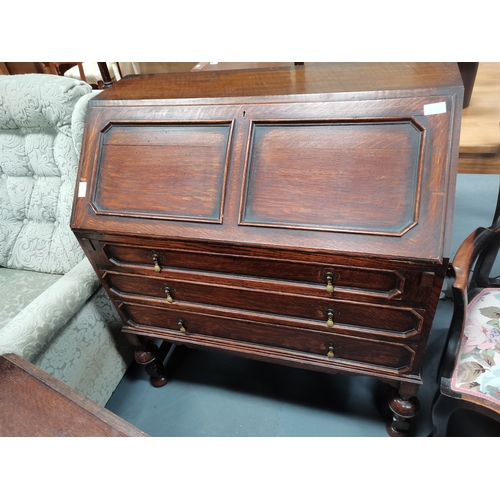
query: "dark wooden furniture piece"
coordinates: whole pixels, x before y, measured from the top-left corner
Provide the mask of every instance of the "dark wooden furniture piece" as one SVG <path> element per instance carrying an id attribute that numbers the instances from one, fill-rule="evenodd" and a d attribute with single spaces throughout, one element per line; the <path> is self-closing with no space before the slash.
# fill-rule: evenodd
<path id="1" fill-rule="evenodd" d="M 148 339 L 209 349 L 307 369 L 373 376 L 392 384 L 397 389 L 389 404 L 395 416 L 388 428 L 391 435 L 405 435 L 418 408 L 417 391 L 420 384 L 422 360 L 448 262 L 463 89 L 456 64 L 375 64 L 343 63 L 305 65 L 283 68 L 156 75 L 125 78 L 90 101 L 71 226 L 124 321 L 123 331 L 136 347 L 136 361 L 145 365 L 154 385 L 166 384 L 162 362 L 164 355 Z"/>
<path id="2" fill-rule="evenodd" d="M 79 73 L 81 80 L 85 82 L 86 78 L 82 62 L 42 62 L 42 64 L 47 73 L 62 76 L 64 76 L 64 72 L 74 66 L 78 66 Z"/>
<path id="3" fill-rule="evenodd" d="M 477 73 L 479 62 L 457 62 L 464 86 L 464 95 L 463 110 L 469 106 Z"/>
<path id="4" fill-rule="evenodd" d="M 110 75 L 109 69 L 106 62 L 98 62 L 98 67 L 100 72 L 103 79 L 103 87 L 105 88 L 109 88 L 113 83 L 112 79 Z"/>
<path id="5" fill-rule="evenodd" d="M 462 244 L 456 254 L 450 267 L 450 275 L 455 279 L 452 288 L 454 304 L 454 311 L 438 374 L 439 391 L 433 404 L 432 415 L 434 436 L 443 437 L 447 435 L 448 423 L 453 413 L 462 408 L 480 413 L 500 422 L 500 398 L 496 401 L 481 391 L 476 394 L 469 390 L 464 390 L 452 381 L 457 376 L 459 367 L 460 345 L 465 333 L 470 303 L 485 292 L 500 289 L 500 276 L 490 277 L 500 246 L 500 190 L 492 225 L 488 228 L 478 227 Z M 486 362 L 494 367 L 496 355 L 489 355 L 500 349 L 500 338 L 485 358 Z M 475 364 L 473 368 L 479 373 L 484 370 L 475 358 L 468 358 Z M 496 308 L 489 317 L 500 318 L 500 309 Z M 470 386 L 478 386 L 478 381 L 470 379 Z M 497 386 L 497 398 L 500 385 L 493 380 L 492 384 Z"/>
<path id="6" fill-rule="evenodd" d="M 122 419 L 22 358 L 14 354 L 0 355 L 0 437 L 9 437 L 143 437 L 147 435 Z"/>

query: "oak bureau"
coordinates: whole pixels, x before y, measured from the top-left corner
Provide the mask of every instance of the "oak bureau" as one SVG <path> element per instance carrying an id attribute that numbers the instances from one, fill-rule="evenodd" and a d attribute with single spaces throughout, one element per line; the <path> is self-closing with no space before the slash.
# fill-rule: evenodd
<path id="1" fill-rule="evenodd" d="M 136 361 L 145 365 L 154 386 L 166 384 L 163 364 L 164 352 L 150 340 L 163 339 L 167 347 L 174 344 L 210 349 L 311 370 L 374 376 L 396 387 L 389 403 L 394 416 L 388 427 L 389 435 L 407 435 L 411 418 L 417 413 L 422 361 L 449 258 L 463 90 L 459 71 L 455 63 L 328 63 L 281 68 L 152 75 L 124 78 L 91 100 L 86 123 L 71 226 L 123 320 L 123 332 L 136 348 Z"/>

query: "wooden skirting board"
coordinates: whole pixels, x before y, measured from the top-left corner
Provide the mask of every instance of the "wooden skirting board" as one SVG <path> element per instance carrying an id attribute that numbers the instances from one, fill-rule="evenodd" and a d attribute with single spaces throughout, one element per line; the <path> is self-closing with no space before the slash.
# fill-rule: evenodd
<path id="1" fill-rule="evenodd" d="M 458 169 L 458 173 L 463 174 L 500 174 L 500 154 L 482 155 L 465 155 L 459 155 Z"/>

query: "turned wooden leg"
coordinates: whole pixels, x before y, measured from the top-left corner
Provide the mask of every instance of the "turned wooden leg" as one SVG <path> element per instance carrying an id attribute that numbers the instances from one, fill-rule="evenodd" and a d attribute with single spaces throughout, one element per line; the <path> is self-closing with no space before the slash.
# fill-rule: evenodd
<path id="1" fill-rule="evenodd" d="M 390 436 L 395 437 L 401 437 L 408 436 L 409 432 L 411 418 L 413 418 L 420 409 L 419 401 L 415 395 L 418 389 L 417 387 L 409 386 L 401 384 L 399 391 L 394 391 L 389 400 L 389 406 L 393 414 L 392 422 L 387 425 L 387 431 Z"/>
<path id="2" fill-rule="evenodd" d="M 166 370 L 163 364 L 165 358 L 172 344 L 165 342 L 162 343 L 160 348 L 151 342 L 147 342 L 135 347 L 135 360 L 138 364 L 143 365 L 147 373 L 150 377 L 151 384 L 155 387 L 163 387 L 168 381 L 166 374 Z"/>

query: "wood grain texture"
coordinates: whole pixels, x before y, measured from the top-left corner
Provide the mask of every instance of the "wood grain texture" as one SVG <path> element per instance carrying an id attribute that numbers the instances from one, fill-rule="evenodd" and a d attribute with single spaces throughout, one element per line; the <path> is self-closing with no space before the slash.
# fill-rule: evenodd
<path id="1" fill-rule="evenodd" d="M 448 87 L 462 87 L 462 82 L 455 63 L 319 63 L 310 65 L 280 68 L 216 71 L 208 71 L 137 76 L 132 76 L 122 80 L 95 99 L 105 101 L 177 99 L 237 98 L 240 103 L 243 97 L 265 97 L 270 101 L 277 96 L 302 95 L 328 93 L 376 92 L 397 91 L 401 94 L 406 92 L 413 95 L 421 89 L 428 88 L 432 85 L 438 89 Z"/>
<path id="2" fill-rule="evenodd" d="M 129 302 L 123 305 L 131 319 L 142 327 L 153 327 L 161 329 L 157 333 L 157 337 L 174 338 L 178 342 L 188 338 L 193 343 L 203 345 L 205 339 L 229 339 L 243 342 L 248 345 L 261 346 L 270 346 L 302 353 L 315 355 L 326 359 L 330 343 L 334 343 L 336 347 L 336 355 L 334 359 L 332 370 L 339 370 L 343 364 L 349 369 L 350 362 L 361 363 L 373 372 L 382 367 L 393 374 L 409 373 L 413 367 L 414 352 L 404 343 L 388 342 L 330 332 L 309 331 L 289 325 L 283 325 L 279 328 L 269 323 L 214 316 L 203 315 L 191 312 L 179 312 L 136 304 Z M 186 333 L 179 332 L 179 320 L 182 320 L 186 329 Z"/>
<path id="3" fill-rule="evenodd" d="M 91 102 L 78 178 L 89 185 L 85 196 L 75 197 L 72 227 L 123 320 L 125 335 L 136 336 L 137 356 L 151 361 L 156 355 L 145 339 L 152 338 L 315 370 L 371 375 L 398 384 L 401 392 L 394 397 L 394 411 L 402 411 L 420 383 L 423 356 L 449 258 L 463 88 L 456 64 L 361 64 L 353 63 L 178 74 L 123 79 Z M 407 413 L 395 416 L 390 433 L 401 434 L 419 405 L 411 403 Z M 158 363 L 149 368 L 154 380 L 165 379 Z M 213 224 L 218 207 L 223 207 L 218 223 Z M 148 177 L 159 181 L 149 188 Z"/>
<path id="4" fill-rule="evenodd" d="M 98 214 L 114 214 L 148 218 L 201 220 L 221 223 L 227 166 L 227 156 L 231 127 L 231 123 L 224 125 L 202 124 L 159 124 L 155 126 L 134 127 L 128 126 L 113 126 L 103 134 L 99 173 L 94 184 L 93 206 Z M 137 168 L 142 174 L 136 177 Z"/>
<path id="5" fill-rule="evenodd" d="M 418 212 L 417 196 L 419 192 L 420 172 L 421 132 L 409 123 L 363 122 L 355 124 L 351 122 L 328 124 L 255 124 L 253 128 L 246 172 L 246 188 L 243 203 L 240 224 L 339 231 L 400 235 L 415 225 Z M 377 205 L 377 211 L 369 210 Z"/>
<path id="6" fill-rule="evenodd" d="M 347 253 L 364 253 L 369 245 L 373 254 L 397 257 L 442 260 L 448 252 L 450 244 L 449 229 L 453 192 L 447 188 L 449 170 L 453 176 L 456 168 L 448 142 L 450 128 L 458 126 L 454 115 L 457 111 L 454 97 L 394 99 L 332 103 L 317 102 L 318 96 L 313 95 L 309 104 L 267 104 L 248 106 L 201 106 L 125 106 L 118 108 L 90 108 L 90 121 L 95 122 L 84 146 L 83 162 L 78 179 L 89 181 L 91 193 L 99 194 L 101 179 L 97 166 L 101 141 L 95 130 L 103 130 L 112 121 L 116 124 L 119 118 L 125 122 L 142 118 L 144 126 L 151 126 L 156 116 L 160 124 L 166 119 L 193 120 L 222 118 L 234 120 L 234 133 L 230 150 L 224 205 L 224 223 L 216 227 L 190 222 L 173 224 L 160 220 L 156 210 L 138 220 L 121 216 L 95 217 L 95 210 L 81 198 L 74 201 L 81 208 L 73 212 L 73 227 L 102 232 L 112 231 L 123 234 L 158 234 L 177 239 L 224 241 L 232 243 L 320 250 Z M 377 221 L 375 213 L 385 223 L 399 219 L 401 235 L 388 240 L 382 231 L 370 228 L 370 235 L 355 231 L 349 227 L 341 227 L 335 238 L 325 231 L 306 232 L 291 220 L 292 230 L 285 232 L 280 228 L 254 226 L 250 228 L 238 223 L 243 186 L 243 165 L 248 154 L 251 122 L 274 116 L 313 121 L 365 119 L 376 116 L 389 120 L 411 119 L 425 129 L 421 151 L 400 167 L 401 172 L 387 172 L 391 157 L 386 155 L 385 162 L 367 153 L 354 168 L 358 176 L 378 171 L 367 176 L 380 187 L 384 177 L 391 182 L 385 182 L 383 191 L 370 189 L 370 182 L 360 182 L 359 189 L 348 175 L 341 177 L 326 191 L 323 184 L 326 174 L 315 180 L 306 176 L 308 168 L 317 173 L 321 165 L 329 164 L 328 149 L 324 149 L 320 164 L 315 156 L 304 164 L 303 182 L 291 181 L 293 175 L 289 163 L 283 166 L 287 173 L 281 186 L 275 174 L 270 172 L 271 187 L 265 180 L 259 184 L 268 190 L 264 200 L 282 200 L 283 196 L 272 197 L 272 185 L 281 191 L 287 190 L 287 199 L 294 200 L 294 207 L 312 207 L 311 190 L 316 189 L 327 215 L 332 213 L 330 206 L 334 202 L 333 193 L 342 192 L 341 203 L 352 192 L 358 201 L 341 210 L 359 224 L 363 213 L 368 223 Z M 135 183 L 129 179 L 123 181 L 127 190 L 112 189 L 113 184 L 107 183 L 115 207 L 126 207 L 136 197 L 145 203 L 163 199 L 150 195 L 142 174 L 135 182 L 142 187 L 132 196 Z M 446 101 L 450 112 L 431 116 L 423 116 L 424 103 Z M 403 207 L 415 215 L 416 224 L 403 222 L 400 213 Z M 411 185 L 415 188 L 415 202 L 407 201 L 398 191 L 402 188 L 408 194 Z M 151 167 L 153 161 L 149 156 L 135 167 L 142 173 Z M 356 195 L 363 186 L 371 204 Z M 373 195 L 378 196 L 378 211 L 369 209 L 374 203 Z M 153 194 L 160 195 L 162 189 L 170 189 L 166 187 L 155 187 Z M 181 194 L 176 192 L 172 202 L 180 203 Z M 392 144 L 393 140 L 384 137 L 384 144 Z M 186 214 L 193 210 L 181 204 Z M 113 174 L 119 177 L 119 164 Z M 185 170 L 176 169 L 178 176 Z M 245 107 L 245 118 L 240 110 Z M 273 148 L 275 158 L 279 151 Z M 417 155 L 421 162 L 415 165 Z M 332 200 L 325 204 L 327 196 Z M 307 233 L 307 245 L 303 240 Z"/>
<path id="7" fill-rule="evenodd" d="M 324 312 L 331 307 L 335 310 L 335 327 L 357 326 L 376 329 L 402 336 L 409 336 L 419 332 L 421 327 L 421 317 L 414 311 L 400 307 L 378 306 L 350 301 L 343 301 L 326 293 L 319 297 L 290 293 L 287 287 L 278 287 L 273 290 L 252 289 L 247 286 L 232 287 L 218 283 L 213 285 L 201 283 L 197 281 L 192 282 L 147 278 L 143 276 L 128 276 L 108 274 L 106 278 L 111 289 L 121 294 L 132 294 L 140 299 L 142 295 L 158 300 L 154 301 L 158 306 L 176 310 L 193 305 L 211 305 L 234 309 L 236 314 L 240 310 L 256 311 L 288 317 L 306 318 L 312 320 L 304 325 L 311 328 L 326 327 L 327 314 Z M 170 287 L 173 303 L 167 303 L 163 286 Z"/>
<path id="8" fill-rule="evenodd" d="M 122 437 L 126 436 L 143 437 L 147 435 L 141 431 L 112 413 L 15 354 L 0 355 L 0 436 L 5 437 Z"/>
<path id="9" fill-rule="evenodd" d="M 460 138 L 460 153 L 458 167 L 458 173 L 487 174 L 500 174 L 500 62 L 480 62 L 477 73 L 469 107 L 463 110 L 462 124 Z"/>
<path id="10" fill-rule="evenodd" d="M 460 144 L 460 154 L 466 153 L 471 154 L 500 154 L 500 62 L 480 62 L 478 68 L 471 99 L 469 107 L 463 110 Z"/>

